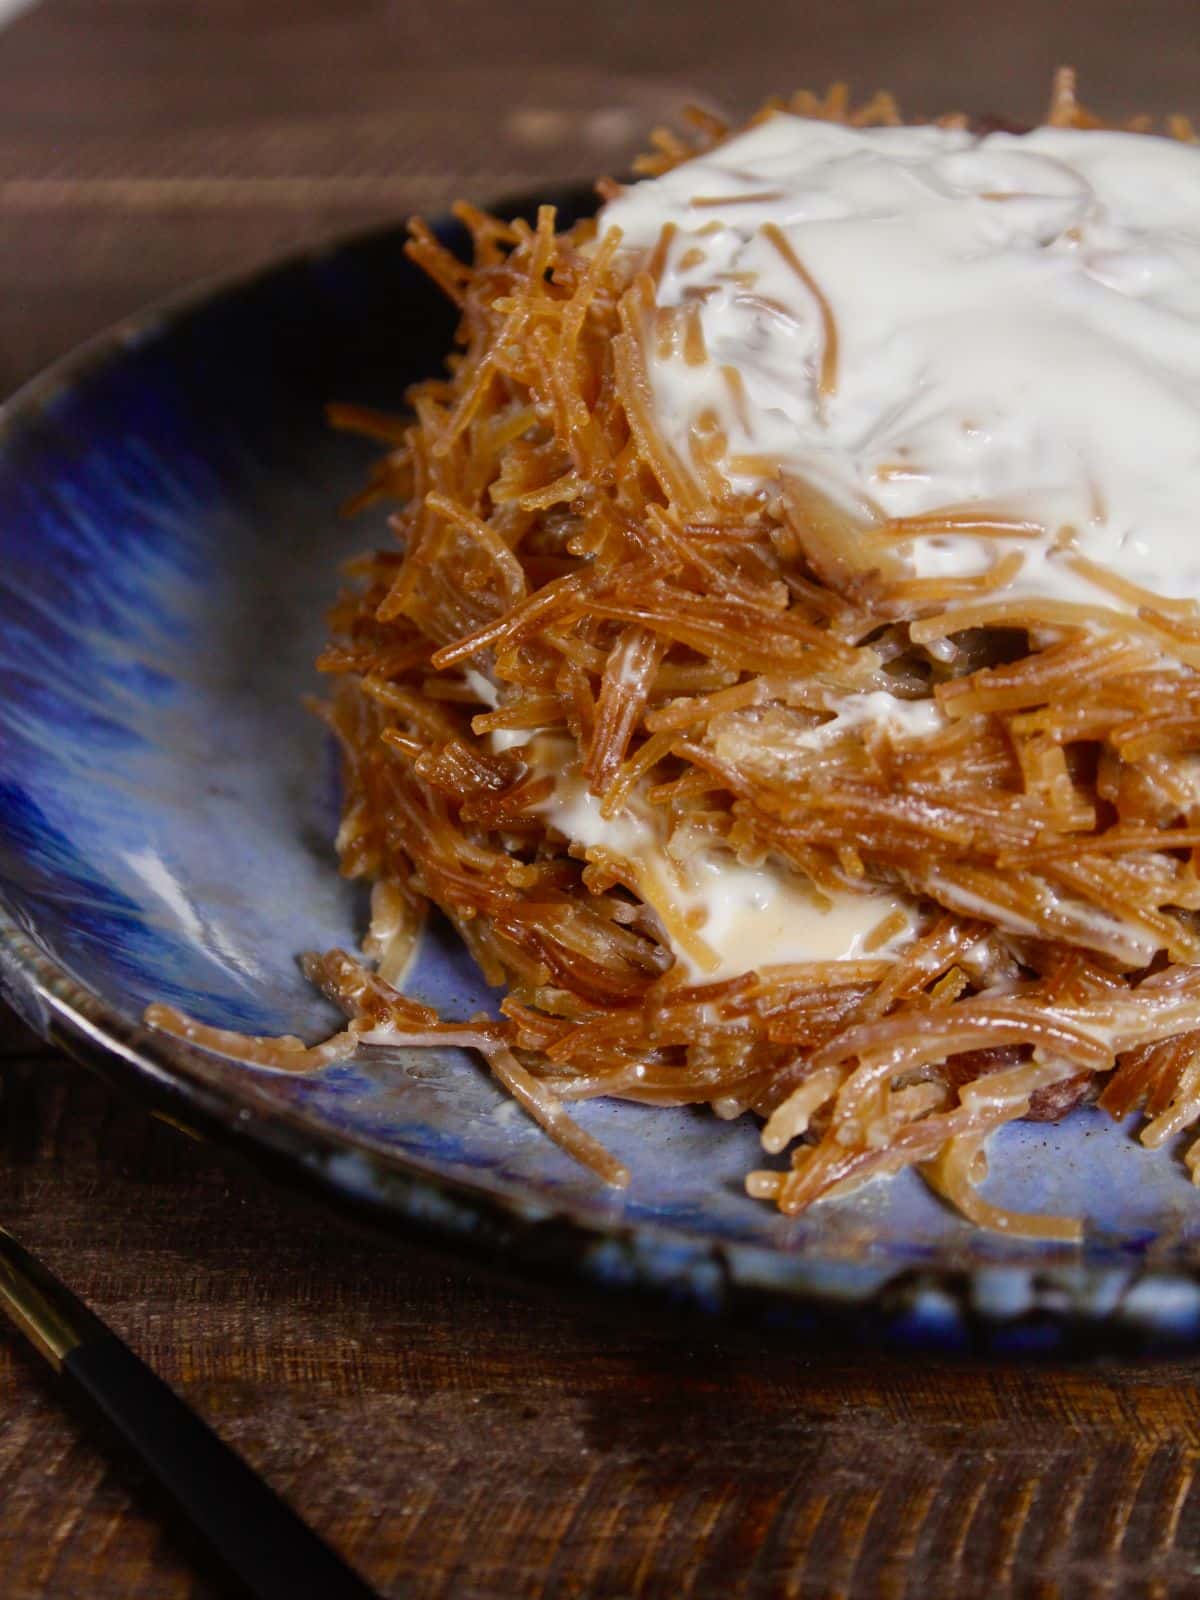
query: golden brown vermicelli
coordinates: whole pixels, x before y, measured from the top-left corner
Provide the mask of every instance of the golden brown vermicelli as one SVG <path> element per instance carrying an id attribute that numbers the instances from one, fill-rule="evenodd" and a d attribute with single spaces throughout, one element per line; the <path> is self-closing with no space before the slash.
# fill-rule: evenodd
<path id="1" fill-rule="evenodd" d="M 327 717 L 345 752 L 346 800 L 338 844 L 343 872 L 376 881 L 374 971 L 338 952 L 308 961 L 308 972 L 348 1013 L 351 1040 L 473 1047 L 556 1141 L 614 1183 L 626 1173 L 567 1116 L 569 1102 L 602 1095 L 761 1117 L 767 1153 L 791 1152 L 785 1169 L 751 1173 L 747 1188 L 789 1212 L 911 1164 L 973 1220 L 1013 1232 L 1074 1238 L 1076 1222 L 1001 1212 L 977 1195 L 985 1137 L 1008 1120 L 1065 1111 L 1095 1088 L 1114 1117 L 1145 1107 L 1144 1142 L 1155 1145 L 1200 1117 L 1200 787 L 1200 610 L 1123 588 L 1124 612 L 999 595 L 1012 563 L 973 579 L 914 580 L 900 552 L 917 531 L 964 531 L 962 519 L 857 520 L 804 483 L 783 478 L 771 503 L 734 496 L 716 438 L 686 470 L 656 429 L 643 352 L 648 339 L 702 341 L 699 324 L 655 306 L 664 244 L 634 271 L 588 221 L 561 233 L 548 206 L 533 227 L 458 208 L 475 241 L 472 263 L 457 261 L 418 223 L 409 252 L 461 307 L 460 346 L 445 375 L 412 389 L 407 420 L 338 408 L 333 419 L 390 445 L 361 501 L 394 500 L 397 546 L 356 561 L 320 665 L 334 681 Z M 545 814 L 554 779 L 533 744 L 494 738 L 532 732 L 570 751 L 609 818 L 636 796 L 660 818 L 666 861 L 703 847 L 750 864 L 768 859 L 829 894 L 870 882 L 916 897 L 921 930 L 897 955 L 766 968 L 713 982 L 683 980 L 674 953 L 699 937 L 670 878 L 602 846 L 576 854 Z M 444 911 L 503 1000 L 500 1019 L 448 1025 L 392 988 L 424 900 Z M 858 723 L 806 741 L 837 698 L 878 690 L 939 705 L 942 726 L 919 736 Z M 798 96 L 793 110 L 865 123 L 898 120 L 886 95 L 856 113 L 838 88 L 823 101 Z M 641 171 L 660 172 L 726 135 L 703 115 L 691 143 L 663 133 Z M 1060 74 L 1050 121 L 1093 126 Z M 1030 525 L 989 520 L 986 536 L 1020 543 Z M 820 382 L 837 384 L 837 346 L 829 325 Z M 154 1020 L 204 1041 L 205 1031 L 158 1007 Z M 299 1062 L 291 1043 L 274 1064 Z"/>

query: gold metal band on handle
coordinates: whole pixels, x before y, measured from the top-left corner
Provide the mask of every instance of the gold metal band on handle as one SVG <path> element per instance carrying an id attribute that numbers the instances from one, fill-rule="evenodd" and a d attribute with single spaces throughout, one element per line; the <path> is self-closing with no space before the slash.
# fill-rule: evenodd
<path id="1" fill-rule="evenodd" d="M 0 1308 L 58 1372 L 69 1354 L 82 1343 L 86 1335 L 86 1313 L 72 1314 L 67 1293 L 45 1269 L 41 1268 L 4 1228 L 0 1226 Z"/>

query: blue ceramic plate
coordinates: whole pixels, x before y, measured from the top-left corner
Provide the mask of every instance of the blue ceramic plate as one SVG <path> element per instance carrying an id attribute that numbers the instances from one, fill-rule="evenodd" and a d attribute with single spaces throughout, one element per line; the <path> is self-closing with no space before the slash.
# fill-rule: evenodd
<path id="1" fill-rule="evenodd" d="M 992 1192 L 1021 1206 L 1083 1213 L 1089 1238 L 1080 1250 L 983 1237 L 959 1221 L 909 1173 L 791 1222 L 745 1197 L 740 1178 L 759 1158 L 754 1127 L 697 1113 L 591 1103 L 581 1118 L 635 1173 L 628 1193 L 607 1191 L 558 1152 L 465 1055 L 379 1052 L 305 1080 L 267 1073 L 176 1044 L 139 1024 L 146 1003 L 166 999 L 213 1025 L 321 1037 L 336 1020 L 296 970 L 299 950 L 354 945 L 364 925 L 361 896 L 335 873 L 336 774 L 319 724 L 301 708 L 341 559 L 387 534 L 381 522 L 342 523 L 336 508 L 362 477 L 372 449 L 328 433 L 322 408 L 330 398 L 398 407 L 407 383 L 437 370 L 453 329 L 451 312 L 404 258 L 399 229 L 355 240 L 125 325 L 49 372 L 0 412 L 0 985 L 26 1019 L 192 1128 L 231 1139 L 260 1161 L 392 1223 L 542 1273 L 666 1295 L 693 1307 L 842 1336 L 990 1349 L 1132 1347 L 1200 1341 L 1200 1200 L 1173 1154 L 1150 1155 L 1097 1111 L 1057 1126 L 1012 1127 L 994 1142 Z M 494 1003 L 460 946 L 438 927 L 428 933 L 410 988 L 458 1016 Z"/>

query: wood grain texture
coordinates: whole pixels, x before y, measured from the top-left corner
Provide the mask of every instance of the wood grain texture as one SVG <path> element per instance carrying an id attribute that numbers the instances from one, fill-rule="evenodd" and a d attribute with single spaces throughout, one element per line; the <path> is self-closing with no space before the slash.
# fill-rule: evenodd
<path id="1" fill-rule="evenodd" d="M 512 1290 L 357 1231 L 133 1109 L 116 1103 L 80 1070 L 12 1036 L 0 1078 L 0 1214 L 387 1595 L 665 1600 L 800 1596 L 1193 1595 L 1200 1563 L 1200 1400 L 1188 1367 L 982 1368 L 843 1357 L 692 1328 L 617 1323 L 593 1305 Z M 0 1331 L 0 1569 L 5 1597 L 208 1595 L 139 1503 L 134 1487 L 62 1408 L 54 1382 L 14 1338 Z"/>
<path id="2" fill-rule="evenodd" d="M 0 1022 L 0 1214 L 387 1595 L 435 1600 L 743 1600 L 1135 1596 L 1158 1600 L 1200 1593 L 1200 1400 L 1193 1367 L 967 1368 L 848 1357 L 638 1319 L 504 1285 L 358 1232 L 126 1105 L 7 1020 Z M 1200 44 L 1193 4 L 1015 0 L 965 7 L 942 0 L 852 0 L 796 11 L 771 1 L 623 0 L 585 9 L 550 0 L 206 0 L 49 0 L 0 35 L 0 389 L 8 390 L 79 339 L 158 295 L 335 232 L 448 201 L 621 168 L 646 126 L 689 94 L 743 109 L 766 90 L 848 74 L 863 89 L 890 83 L 918 110 L 954 103 L 1035 117 L 1051 65 L 1071 57 L 1108 111 L 1163 105 L 1200 113 Z M 0 1594 L 7 1600 L 172 1600 L 213 1595 L 142 1505 L 136 1482 L 77 1427 L 53 1381 L 16 1339 L 0 1328 Z"/>

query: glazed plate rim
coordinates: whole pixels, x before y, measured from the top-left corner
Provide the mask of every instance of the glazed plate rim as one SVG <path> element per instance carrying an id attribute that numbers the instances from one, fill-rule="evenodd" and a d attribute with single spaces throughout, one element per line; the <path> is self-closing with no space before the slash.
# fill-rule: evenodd
<path id="1" fill-rule="evenodd" d="M 1085 1261 L 1074 1247 L 1057 1247 L 1017 1263 L 945 1253 L 923 1265 L 842 1261 L 682 1231 L 651 1219 L 607 1221 L 574 1213 L 569 1203 L 522 1195 L 515 1183 L 486 1184 L 448 1175 L 415 1155 L 383 1150 L 361 1134 L 323 1129 L 300 1111 L 259 1100 L 254 1072 L 229 1080 L 205 1075 L 189 1047 L 116 1011 L 47 953 L 0 887 L 0 994 L 31 1027 L 183 1131 L 221 1141 L 283 1181 L 317 1190 L 325 1200 L 432 1245 L 553 1282 L 568 1280 L 802 1335 L 851 1337 L 862 1343 L 1017 1354 L 1200 1347 L 1200 1265 L 1171 1261 Z M 297 269 L 402 233 L 394 221 L 344 233 L 246 270 L 209 277 L 117 322 L 52 363 L 0 405 L 0 452 L 5 452 L 55 396 L 209 305 Z M 537 201 L 523 195 L 493 209 L 517 215 Z"/>

